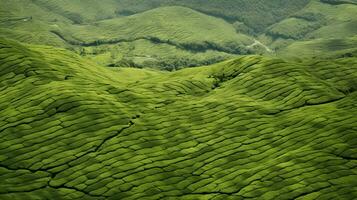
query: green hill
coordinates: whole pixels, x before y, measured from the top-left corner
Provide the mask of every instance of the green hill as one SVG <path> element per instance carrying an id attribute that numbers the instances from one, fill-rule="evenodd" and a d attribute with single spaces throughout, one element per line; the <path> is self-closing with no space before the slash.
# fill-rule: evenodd
<path id="1" fill-rule="evenodd" d="M 345 54 L 354 55 L 354 50 L 347 45 L 345 49 L 341 49 L 342 45 L 335 49 L 331 48 L 324 48 L 321 54 L 317 54 L 319 47 L 326 47 L 325 41 L 342 41 L 348 38 L 353 38 L 357 33 L 356 24 L 357 6 L 353 0 L 303 0 L 297 1 L 283 0 L 227 0 L 223 1 L 211 0 L 174 0 L 105 0 L 101 1 L 95 0 L 82 1 L 78 0 L 18 0 L 10 1 L 0 0 L 0 36 L 26 43 L 66 48 L 96 62 L 100 65 L 115 67 L 127 66 L 140 68 L 147 67 L 159 69 L 174 70 L 189 67 L 207 65 L 246 54 L 259 54 L 283 56 L 301 51 L 304 57 L 314 57 L 327 58 L 330 54 L 335 58 Z M 317 47 L 312 50 L 304 50 L 308 45 L 313 43 Z M 348 39 L 343 44 L 356 45 L 353 39 Z"/>
<path id="2" fill-rule="evenodd" d="M 0 199 L 205 199 L 357 199 L 357 164 L 356 115 L 357 63 L 355 58 L 345 58 L 326 61 L 318 60 L 297 63 L 284 61 L 280 59 L 257 56 L 244 56 L 206 67 L 189 68 L 174 72 L 165 72 L 145 69 L 119 68 L 103 68 L 69 51 L 52 47 L 20 44 L 15 41 L 0 39 L 0 181 Z"/>
<path id="3" fill-rule="evenodd" d="M 321 41 L 332 40 L 343 40 L 346 38 L 356 36 L 357 32 L 357 20 L 355 16 L 357 15 L 357 6 L 350 3 L 345 3 L 331 4 L 331 1 L 311 1 L 305 8 L 294 14 L 292 16 L 277 23 L 268 28 L 262 40 L 272 48 L 275 49 L 280 49 L 285 53 L 285 47 L 291 45 L 298 41 L 298 46 L 301 42 L 299 41 L 317 43 Z M 326 51 L 335 51 L 335 50 L 327 47 Z M 339 50 L 340 44 L 336 50 Z M 265 40 L 267 36 L 269 39 Z M 325 52 L 328 54 L 332 52 Z M 357 43 L 353 44 L 357 46 Z"/>
<path id="4" fill-rule="evenodd" d="M 25 5 L 15 2 L 16 6 L 14 10 L 10 9 L 14 4 L 8 2 L 4 4 L 2 19 L 0 23 L 0 36 L 17 40 L 26 43 L 47 45 L 71 49 L 93 59 L 98 63 L 104 65 L 116 66 L 121 65 L 155 67 L 171 69 L 184 66 L 193 66 L 204 65 L 230 58 L 237 54 L 245 54 L 255 51 L 246 47 L 254 42 L 251 37 L 237 32 L 233 25 L 221 19 L 209 16 L 187 8 L 175 6 L 159 8 L 127 17 L 116 17 L 111 19 L 79 24 L 75 24 L 69 20 L 63 12 L 54 5 L 50 6 L 45 6 L 36 1 L 37 3 L 29 3 L 29 10 L 33 10 L 37 14 L 33 15 L 28 11 L 23 12 Z M 53 3 L 53 0 L 46 3 Z"/>
<path id="5" fill-rule="evenodd" d="M 345 57 L 357 57 L 357 37 L 355 36 L 353 37 L 348 37 L 340 39 L 317 39 L 309 41 L 305 41 L 295 42 L 278 52 L 280 56 L 288 58 L 303 59 L 310 58 L 331 59 Z"/>
<path id="6" fill-rule="evenodd" d="M 69 30 L 64 30 L 66 33 L 77 39 L 85 45 L 91 45 L 91 43 L 95 43 L 116 42 L 110 40 L 134 40 L 137 38 L 153 38 L 153 40 L 158 39 L 154 42 L 162 42 L 185 45 L 185 43 L 193 43 L 193 47 L 196 43 L 211 42 L 217 45 L 225 42 L 228 43 L 235 43 L 239 44 L 245 42 L 249 45 L 249 38 L 243 35 L 237 34 L 234 28 L 228 23 L 223 20 L 208 16 L 187 8 L 174 6 L 175 7 L 163 7 L 155 9 L 142 13 L 123 18 L 118 18 L 96 22 L 95 24 L 86 26 L 87 25 L 71 27 Z"/>
<path id="7" fill-rule="evenodd" d="M 35 4 L 29 0 L 14 0 L 12 1 L 0 0 L 0 36 L 3 37 L 17 40 L 17 41 L 35 44 L 42 44 L 60 47 L 69 47 L 64 41 L 54 34 L 49 31 L 55 28 L 50 24 L 51 21 L 54 25 L 54 22 L 69 23 L 69 20 L 48 10 L 43 9 Z"/>
<path id="8" fill-rule="evenodd" d="M 258 31 L 262 31 L 268 26 L 281 20 L 304 7 L 310 0 L 302 0 L 298 1 L 288 0 L 271 0 L 267 1 L 261 0 L 226 0 L 222 1 L 210 0 L 134 0 L 89 0 L 85 1 L 77 0 L 34 0 L 33 2 L 39 6 L 47 8 L 63 16 L 68 18 L 77 23 L 96 21 L 101 19 L 112 18 L 116 16 L 125 16 L 143 12 L 149 10 L 160 7 L 173 6 L 184 6 L 211 15 L 219 17 L 232 22 L 237 21 L 243 21 L 251 30 Z"/>
<path id="9" fill-rule="evenodd" d="M 73 26 L 64 28 L 58 34 L 64 38 L 68 38 L 68 43 L 77 44 L 84 46 L 83 52 L 97 58 L 107 53 L 107 62 L 114 62 L 123 57 L 130 58 L 140 57 L 146 60 L 158 60 L 151 65 L 154 65 L 163 60 L 169 60 L 170 58 L 198 60 L 199 61 L 189 61 L 186 66 L 196 62 L 200 65 L 208 59 L 219 59 L 226 58 L 234 54 L 247 54 L 250 50 L 246 47 L 253 43 L 253 39 L 243 34 L 237 33 L 233 26 L 221 19 L 208 16 L 187 8 L 174 6 L 176 7 L 164 7 L 123 18 L 118 18 L 96 22 L 94 25 Z M 145 62 L 142 66 L 148 66 L 149 62 Z M 111 52 L 106 50 L 111 48 Z M 216 53 L 209 53 L 213 51 Z"/>
<path id="10" fill-rule="evenodd" d="M 79 24 L 94 21 L 116 17 L 115 13 L 118 3 L 116 0 L 84 0 L 86 1 L 80 0 L 55 0 L 57 1 L 49 0 L 32 0 L 32 3 L 44 9 L 66 18 L 70 20 L 74 23 Z"/>
<path id="11" fill-rule="evenodd" d="M 223 200 L 258 199 L 270 200 L 341 199 L 346 200 L 357 199 L 357 17 L 357 0 L 110 0 L 0 0 L 0 200 L 93 199 L 131 200 L 152 199 Z"/>

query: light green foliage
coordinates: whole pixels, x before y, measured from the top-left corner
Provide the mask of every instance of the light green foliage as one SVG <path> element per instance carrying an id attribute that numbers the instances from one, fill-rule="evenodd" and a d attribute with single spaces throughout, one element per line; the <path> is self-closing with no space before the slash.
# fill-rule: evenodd
<path id="1" fill-rule="evenodd" d="M 305 60 L 301 63 L 287 62 L 280 59 L 257 56 L 244 56 L 210 66 L 184 69 L 174 72 L 167 72 L 145 69 L 121 68 L 103 68 L 69 51 L 46 46 L 24 45 L 13 41 L 0 39 L 0 181 L 0 199 L 225 199 L 327 199 L 331 198 L 356 199 L 357 111 L 357 63 L 355 58 L 348 58 L 332 60 Z"/>

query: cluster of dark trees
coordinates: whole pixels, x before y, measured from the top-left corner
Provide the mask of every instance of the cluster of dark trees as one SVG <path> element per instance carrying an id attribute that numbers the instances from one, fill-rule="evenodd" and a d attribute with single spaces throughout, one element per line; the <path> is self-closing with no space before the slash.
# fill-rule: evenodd
<path id="1" fill-rule="evenodd" d="M 356 4 L 357 6 L 357 2 L 353 0 L 320 0 L 321 2 L 330 4 L 334 5 L 345 4 Z"/>
<path id="2" fill-rule="evenodd" d="M 117 62 L 107 65 L 110 67 L 126 67 L 141 68 L 148 67 L 153 68 L 157 68 L 161 70 L 171 71 L 175 71 L 186 67 L 192 67 L 208 65 L 220 62 L 226 59 L 226 57 L 222 56 L 217 56 L 217 57 L 205 59 L 206 60 L 201 60 L 193 59 L 178 57 L 172 57 L 159 60 L 156 61 L 152 60 L 145 61 L 141 63 L 136 63 L 132 60 L 128 58 L 124 58 Z"/>

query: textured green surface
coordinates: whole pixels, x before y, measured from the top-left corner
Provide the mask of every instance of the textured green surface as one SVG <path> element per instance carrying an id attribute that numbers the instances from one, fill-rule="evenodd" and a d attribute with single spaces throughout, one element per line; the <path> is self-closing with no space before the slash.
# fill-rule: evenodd
<path id="1" fill-rule="evenodd" d="M 48 1 L 44 2 L 38 1 L 0 1 L 0 36 L 17 40 L 25 43 L 47 45 L 66 48 L 91 58 L 101 65 L 120 66 L 126 65 L 143 67 L 168 68 L 205 65 L 233 57 L 233 54 L 246 54 L 252 50 L 246 47 L 253 43 L 253 37 L 237 32 L 233 25 L 222 19 L 204 14 L 186 7 L 175 6 L 158 8 L 130 16 L 118 16 L 109 14 L 117 7 L 112 5 L 114 1 L 102 1 L 98 7 L 98 0 L 93 0 L 84 2 L 78 1 Z M 76 23 L 71 20 L 74 15 L 84 19 Z M 106 10 L 110 16 L 103 15 L 102 11 L 108 7 L 112 8 Z"/>
<path id="2" fill-rule="evenodd" d="M 98 64 L 112 67 L 125 66 L 142 68 L 146 67 L 169 70 L 175 70 L 186 67 L 207 65 L 234 58 L 238 55 L 255 54 L 273 55 L 300 58 L 329 58 L 350 57 L 355 54 L 355 49 L 349 46 L 357 46 L 355 38 L 357 31 L 357 6 L 354 0 L 223 0 L 72 0 L 0 0 L 0 36 L 26 43 L 52 46 L 65 48 L 91 59 Z"/>
<path id="3" fill-rule="evenodd" d="M 255 56 L 246 56 L 211 66 L 186 69 L 171 73 L 127 68 L 111 69 L 99 67 L 68 51 L 51 47 L 22 45 L 13 41 L 0 40 L 0 199 L 219 199 L 357 199 L 357 113 L 357 63 L 355 58 L 299 63 L 290 63 L 278 59 Z"/>
<path id="4" fill-rule="evenodd" d="M 327 59 L 343 57 L 357 57 L 357 36 L 353 37 L 348 37 L 341 39 L 319 39 L 307 41 L 296 42 L 283 49 L 279 51 L 279 55 L 283 57 L 294 58 L 298 59 L 315 58 L 317 57 Z"/>
<path id="5" fill-rule="evenodd" d="M 101 19 L 109 18 L 115 16 L 126 16 L 164 6 L 182 6 L 186 7 L 231 21 L 243 21 L 252 29 L 262 31 L 265 27 L 275 23 L 294 12 L 304 7 L 310 0 L 301 0 L 297 1 L 291 0 L 226 0 L 222 1 L 210 0 L 135 0 L 88 0 L 84 1 L 80 0 L 34 0 L 32 1 L 40 7 L 46 7 L 55 10 L 59 14 L 72 20 L 75 19 L 86 22 Z"/>
<path id="6" fill-rule="evenodd" d="M 107 65 L 112 64 L 120 67 L 123 59 L 132 61 L 137 65 L 144 67 L 153 67 L 169 65 L 170 60 L 183 60 L 187 63 L 175 64 L 179 66 L 204 65 L 213 59 L 221 61 L 227 58 L 231 58 L 235 54 L 247 54 L 250 49 L 246 47 L 253 43 L 253 39 L 246 35 L 238 33 L 231 24 L 221 19 L 206 15 L 188 8 L 176 6 L 170 7 L 163 7 L 126 17 L 103 20 L 90 25 L 67 26 L 62 26 L 57 33 L 68 42 L 72 44 L 83 46 L 81 50 L 83 54 L 95 60 L 101 64 Z"/>
<path id="7" fill-rule="evenodd" d="M 348 3 L 336 4 L 338 5 L 326 3 L 328 0 L 324 1 L 312 0 L 308 5 L 299 11 L 293 14 L 289 17 L 267 28 L 264 35 L 270 38 L 270 42 L 263 39 L 264 37 L 259 39 L 273 49 L 281 50 L 281 52 L 285 53 L 285 47 L 291 45 L 301 46 L 301 42 L 306 43 L 321 43 L 319 45 L 324 45 L 326 40 L 344 40 L 350 37 L 356 36 L 357 32 L 357 18 L 355 17 L 357 14 L 357 5 Z M 341 50 L 341 45 L 336 45 L 336 49 L 332 44 L 330 47 L 324 48 L 322 52 L 313 53 L 307 54 L 306 48 L 302 47 L 301 51 L 303 52 L 301 56 L 311 55 L 309 57 L 323 57 L 330 53 Z M 295 51 L 296 57 L 300 56 L 299 51 Z M 349 51 L 348 45 L 344 51 Z M 352 45 L 357 46 L 355 40 Z M 346 42 L 352 42 L 350 40 Z"/>

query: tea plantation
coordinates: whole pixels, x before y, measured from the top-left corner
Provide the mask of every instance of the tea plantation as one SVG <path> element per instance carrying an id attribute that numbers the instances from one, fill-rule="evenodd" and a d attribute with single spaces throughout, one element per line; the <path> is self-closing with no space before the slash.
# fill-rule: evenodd
<path id="1" fill-rule="evenodd" d="M 106 68 L 84 59 L 70 51 L 53 47 L 21 44 L 12 40 L 0 39 L 0 199 L 213 199 L 357 199 L 357 59 L 351 58 L 295 62 L 260 56 L 243 56 L 213 65 L 168 72 L 146 69 L 122 68 Z"/>

